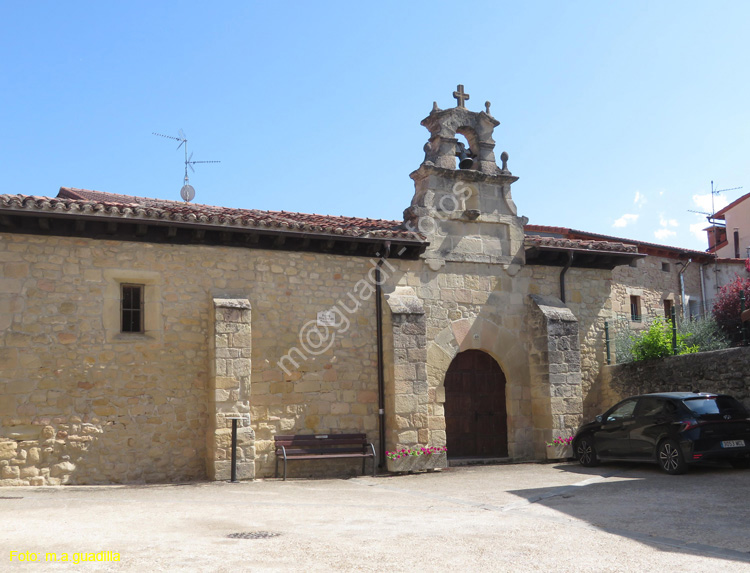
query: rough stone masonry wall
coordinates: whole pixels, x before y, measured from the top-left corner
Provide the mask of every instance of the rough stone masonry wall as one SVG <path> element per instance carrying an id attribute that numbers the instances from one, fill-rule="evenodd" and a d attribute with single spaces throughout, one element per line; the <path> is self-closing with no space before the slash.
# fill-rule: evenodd
<path id="1" fill-rule="evenodd" d="M 251 391 L 251 360 L 252 346 L 251 305 L 247 299 L 223 299 L 213 299 L 214 317 L 211 327 L 209 398 L 212 405 L 210 409 L 210 426 L 207 444 L 207 472 L 210 480 L 224 480 L 232 478 L 232 433 L 236 431 L 235 456 L 236 479 L 253 479 L 255 475 L 255 436 L 249 413 L 249 403 Z"/>
<path id="2" fill-rule="evenodd" d="M 591 391 L 597 381 L 600 369 L 606 362 L 606 352 L 604 322 L 612 319 L 612 283 L 610 270 L 570 268 L 565 275 L 566 293 L 566 305 L 578 320 L 580 355 L 581 382 L 584 404 L 597 401 L 597 394 Z M 560 297 L 560 267 L 531 266 L 527 268 L 531 274 L 530 293 L 545 296 Z"/>
<path id="3" fill-rule="evenodd" d="M 531 388 L 535 435 L 534 440 L 536 457 L 545 457 L 545 443 L 552 441 L 557 436 L 570 436 L 580 424 L 582 413 L 582 395 L 578 321 L 569 308 L 555 296 L 530 295 L 535 308 L 530 321 L 533 336 L 530 354 Z"/>
<path id="4" fill-rule="evenodd" d="M 634 329 L 644 328 L 646 322 L 656 317 L 665 317 L 664 300 L 672 300 L 678 317 L 688 310 L 682 308 L 680 272 L 684 267 L 678 259 L 648 256 L 638 261 L 635 267 L 625 265 L 617 267 L 612 271 L 613 285 L 613 319 Z M 691 300 L 702 300 L 699 263 L 689 264 L 683 275 L 684 279 L 685 293 Z M 631 294 L 641 297 L 641 312 L 644 319 L 644 323 L 631 323 L 630 298 Z M 668 270 L 663 270 L 663 264 L 668 265 Z"/>
<path id="5" fill-rule="evenodd" d="M 587 412 L 587 416 L 591 418 L 623 399 L 633 395 L 665 391 L 694 391 L 725 393 L 733 396 L 744 403 L 750 410 L 750 380 L 747 375 L 750 370 L 750 347 L 728 349 L 669 357 L 661 359 L 620 364 L 605 367 L 602 371 L 598 389 L 601 396 L 602 407 L 596 411 Z"/>
<path id="6" fill-rule="evenodd" d="M 365 431 L 377 443 L 377 389 L 374 297 L 360 300 L 359 308 L 348 316 L 349 330 L 336 336 L 329 346 L 308 352 L 287 375 L 276 365 L 280 358 L 300 343 L 300 328 L 320 312 L 342 300 L 354 307 L 347 295 L 372 267 L 370 261 L 360 258 L 203 246 L 169 245 L 7 234 L 0 237 L 0 468 L 1 484 L 114 483 L 173 481 L 205 478 L 209 421 L 209 336 L 213 297 L 246 298 L 252 303 L 252 424 L 256 434 L 257 475 L 273 473 L 273 435 L 277 433 Z M 158 316 L 145 335 L 111 335 L 104 300 L 119 276 L 146 284 L 147 309 Z M 340 471 L 357 471 L 357 463 L 340 462 Z M 290 465 L 290 473 L 308 471 L 303 463 Z M 150 307 L 149 296 L 158 297 L 158 304 Z"/>

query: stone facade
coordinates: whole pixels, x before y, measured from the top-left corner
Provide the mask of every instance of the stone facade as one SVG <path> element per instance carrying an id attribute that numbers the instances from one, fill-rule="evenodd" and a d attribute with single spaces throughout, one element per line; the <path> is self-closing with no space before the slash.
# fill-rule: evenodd
<path id="1" fill-rule="evenodd" d="M 635 246 L 604 241 L 529 239 L 510 191 L 515 180 L 504 152 L 495 163 L 493 130 L 499 123 L 487 111 L 476 113 L 462 107 L 434 111 L 422 122 L 430 133 L 423 163 L 412 175 L 416 192 L 401 222 L 236 210 L 66 189 L 57 200 L 0 195 L 0 486 L 153 482 L 230 478 L 232 419 L 237 423 L 237 473 L 240 480 L 272 476 L 275 434 L 365 433 L 378 450 L 447 446 L 449 429 L 446 417 L 446 374 L 462 351 L 482 351 L 503 372 L 505 395 L 498 417 L 508 421 L 503 445 L 485 455 L 523 461 L 545 458 L 547 440 L 574 432 L 584 412 L 596 408 L 605 397 L 595 389 L 605 357 L 604 324 L 623 312 L 623 302 L 637 289 L 646 310 L 657 313 L 666 298 L 679 304 L 683 289 L 691 297 L 702 288 L 698 264 L 666 268 L 656 256 L 629 268 L 639 256 Z M 121 285 L 139 285 L 143 293 L 143 332 L 121 332 Z M 358 459 L 290 464 L 289 476 L 358 474 Z M 421 463 L 443 468 L 453 452 L 440 452 Z M 456 154 L 462 155 L 465 169 L 456 169 Z M 464 136 L 470 146 L 462 150 L 457 137 Z"/>
<path id="2" fill-rule="evenodd" d="M 220 412 L 245 412 L 245 404 L 251 415 L 257 476 L 272 474 L 274 433 L 365 431 L 377 443 L 377 407 L 375 313 L 374 297 L 361 298 L 358 311 L 347 317 L 350 326 L 329 347 L 293 355 L 299 366 L 286 373 L 276 364 L 294 348 L 300 348 L 300 329 L 319 312 L 343 301 L 372 267 L 369 259 L 312 254 L 201 246 L 161 245 L 102 240 L 3 234 L 0 238 L 3 289 L 0 298 L 7 324 L 0 334 L 3 390 L 0 396 L 0 462 L 4 484 L 119 483 L 190 480 L 225 476 L 229 423 Z M 159 292 L 158 329 L 140 334 L 124 333 L 109 341 L 103 318 L 109 277 L 116 270 L 127 271 L 128 281 L 158 273 L 158 289 L 146 290 L 146 297 Z M 252 313 L 252 335 L 235 332 L 233 342 L 224 341 L 219 314 Z M 252 399 L 249 403 L 249 380 L 227 388 L 227 367 L 243 376 L 249 365 L 247 353 L 252 352 Z M 253 310 L 215 307 L 214 298 L 240 298 L 250 301 Z M 252 458 L 252 446 L 245 440 L 244 460 Z M 303 464 L 294 464 L 289 471 L 307 471 Z M 213 320 L 219 320 L 212 344 Z"/>
<path id="3" fill-rule="evenodd" d="M 618 266 L 613 272 L 613 311 L 615 320 L 631 323 L 630 327 L 638 330 L 657 317 L 665 318 L 665 305 L 669 307 L 674 306 L 678 317 L 691 315 L 689 301 L 703 301 L 701 286 L 699 263 L 694 264 L 668 257 L 649 256 L 638 261 L 635 266 Z M 641 321 L 631 321 L 630 296 L 639 297 Z M 688 307 L 684 308 L 682 295 L 683 290 Z"/>

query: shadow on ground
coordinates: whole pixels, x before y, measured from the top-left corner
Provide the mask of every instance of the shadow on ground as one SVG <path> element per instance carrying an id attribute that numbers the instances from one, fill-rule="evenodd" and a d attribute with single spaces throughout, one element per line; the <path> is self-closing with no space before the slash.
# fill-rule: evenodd
<path id="1" fill-rule="evenodd" d="M 539 507 L 547 508 L 585 522 L 600 530 L 650 545 L 660 550 L 702 555 L 730 560 L 750 563 L 750 542 L 745 524 L 750 523 L 750 506 L 747 502 L 750 491 L 750 471 L 733 469 L 722 464 L 692 466 L 687 474 L 679 476 L 666 475 L 656 465 L 612 463 L 586 469 L 576 464 L 560 464 L 554 469 L 581 474 L 582 480 L 573 485 L 550 488 L 517 489 L 509 492 Z"/>

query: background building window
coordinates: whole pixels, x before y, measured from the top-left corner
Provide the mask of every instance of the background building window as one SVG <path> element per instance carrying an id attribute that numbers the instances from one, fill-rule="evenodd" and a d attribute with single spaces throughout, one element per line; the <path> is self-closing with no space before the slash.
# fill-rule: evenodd
<path id="1" fill-rule="evenodd" d="M 661 265 L 662 271 L 669 272 L 670 270 L 670 264 L 665 262 L 662 262 Z"/>
<path id="2" fill-rule="evenodd" d="M 631 321 L 637 322 L 641 322 L 641 307 L 640 296 L 630 296 L 630 301 Z"/>
<path id="3" fill-rule="evenodd" d="M 663 300 L 664 308 L 665 319 L 670 320 L 671 318 L 671 314 L 673 306 L 673 301 L 668 299 Z"/>
<path id="4" fill-rule="evenodd" d="M 121 332 L 143 332 L 143 301 L 144 285 L 126 284 L 121 284 Z"/>

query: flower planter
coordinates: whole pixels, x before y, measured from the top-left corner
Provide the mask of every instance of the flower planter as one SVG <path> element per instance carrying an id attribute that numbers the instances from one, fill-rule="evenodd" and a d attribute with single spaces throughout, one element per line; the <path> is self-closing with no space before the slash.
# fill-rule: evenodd
<path id="1" fill-rule="evenodd" d="M 419 455 L 415 456 L 411 455 L 406 455 L 396 459 L 386 459 L 388 472 L 400 473 L 425 471 L 448 467 L 447 456 L 447 452 L 435 452 L 435 453 Z"/>
<path id="2" fill-rule="evenodd" d="M 555 445 L 547 448 L 547 460 L 566 460 L 573 457 L 573 453 L 571 445 Z"/>

